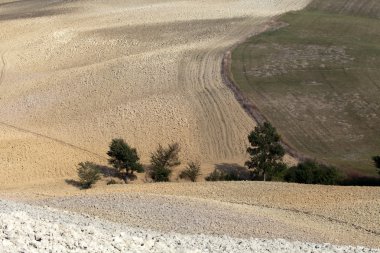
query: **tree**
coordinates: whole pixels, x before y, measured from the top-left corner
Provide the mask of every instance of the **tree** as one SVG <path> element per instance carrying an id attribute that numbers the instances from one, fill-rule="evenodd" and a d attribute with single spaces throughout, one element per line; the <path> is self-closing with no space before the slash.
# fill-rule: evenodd
<path id="1" fill-rule="evenodd" d="M 371 159 L 374 161 L 374 164 L 377 169 L 379 174 L 380 174 L 380 156 L 375 156 Z"/>
<path id="2" fill-rule="evenodd" d="M 157 182 L 165 182 L 169 181 L 169 178 L 172 172 L 173 167 L 180 165 L 179 155 L 178 155 L 180 151 L 180 147 L 178 143 L 170 144 L 167 148 L 163 148 L 160 144 L 156 151 L 151 154 L 151 167 L 149 171 L 149 174 L 152 179 Z"/>
<path id="3" fill-rule="evenodd" d="M 188 179 L 193 182 L 196 182 L 197 178 L 201 175 L 200 172 L 200 163 L 190 162 L 184 170 L 180 173 L 179 177 L 182 179 Z"/>
<path id="4" fill-rule="evenodd" d="M 79 162 L 79 166 L 77 170 L 78 176 L 80 180 L 79 181 L 80 184 L 83 189 L 86 189 L 91 188 L 92 184 L 96 183 L 100 178 L 100 173 L 98 167 L 94 164 L 90 162 L 84 162 L 80 163 Z"/>
<path id="5" fill-rule="evenodd" d="M 270 123 L 266 122 L 263 125 L 255 127 L 254 131 L 251 132 L 248 137 L 251 146 L 247 150 L 250 156 L 250 160 L 245 163 L 248 168 L 253 170 L 260 176 L 262 176 L 264 181 L 266 181 L 268 175 L 270 178 L 277 173 L 283 170 L 286 166 L 282 161 L 283 156 L 285 155 L 285 151 L 280 142 L 280 136 L 275 129 Z"/>
<path id="6" fill-rule="evenodd" d="M 143 168 L 139 161 L 140 159 L 135 148 L 131 148 L 123 139 L 113 139 L 109 147 L 107 154 L 110 158 L 109 163 L 121 173 L 122 169 L 126 172 L 124 181 L 127 181 L 129 171 L 132 175 L 134 171 L 143 172 Z"/>

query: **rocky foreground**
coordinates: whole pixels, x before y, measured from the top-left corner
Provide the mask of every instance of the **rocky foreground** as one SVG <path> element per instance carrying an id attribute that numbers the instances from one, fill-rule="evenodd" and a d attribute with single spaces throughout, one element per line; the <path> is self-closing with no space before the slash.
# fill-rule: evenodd
<path id="1" fill-rule="evenodd" d="M 380 250 L 361 247 L 339 246 L 328 244 L 319 244 L 300 242 L 292 242 L 281 239 L 272 240 L 258 239 L 240 239 L 223 236 L 195 235 L 186 235 L 175 233 L 160 233 L 152 231 L 127 227 L 118 223 L 114 223 L 85 215 L 56 210 L 51 208 L 32 206 L 11 201 L 0 200 L 0 244 L 1 252 L 131 252 L 380 252 Z"/>

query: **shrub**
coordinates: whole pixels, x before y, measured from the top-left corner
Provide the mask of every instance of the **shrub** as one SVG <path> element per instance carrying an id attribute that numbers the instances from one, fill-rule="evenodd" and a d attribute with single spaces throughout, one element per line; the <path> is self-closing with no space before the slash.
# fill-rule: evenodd
<path id="1" fill-rule="evenodd" d="M 374 156 L 372 159 L 377 170 L 380 175 L 380 156 Z"/>
<path id="2" fill-rule="evenodd" d="M 289 168 L 286 172 L 284 178 L 287 182 L 291 182 L 307 184 L 316 184 L 333 185 L 338 184 L 341 178 L 336 168 L 335 167 L 321 164 L 314 161 L 308 160 L 306 162 L 300 163 L 296 166 Z"/>
<path id="3" fill-rule="evenodd" d="M 100 178 L 100 173 L 98 167 L 94 164 L 90 162 L 86 162 L 84 163 L 79 163 L 79 166 L 77 170 L 78 176 L 80 180 L 79 181 L 81 188 L 86 189 L 91 188 L 92 185 L 97 182 Z"/>
<path id="4" fill-rule="evenodd" d="M 118 184 L 116 180 L 112 179 L 108 181 L 107 184 L 107 185 Z"/>
<path id="5" fill-rule="evenodd" d="M 200 164 L 198 163 L 190 162 L 184 170 L 180 173 L 179 177 L 182 179 L 187 179 L 193 182 L 196 182 L 197 178 L 201 175 L 200 172 Z"/>
<path id="6" fill-rule="evenodd" d="M 248 180 L 249 178 L 249 176 L 247 176 L 247 173 L 242 173 L 239 171 L 234 169 L 228 170 L 224 170 L 217 168 L 205 178 L 207 182 L 208 181 L 237 181 Z"/>
<path id="7" fill-rule="evenodd" d="M 208 175 L 205 179 L 207 181 L 223 181 L 224 176 L 220 170 L 216 169 Z"/>
<path id="8" fill-rule="evenodd" d="M 106 154 L 110 157 L 109 162 L 111 165 L 119 171 L 120 175 L 122 170 L 125 170 L 125 175 L 124 180 L 127 181 L 129 171 L 132 175 L 134 171 L 143 172 L 144 170 L 142 166 L 139 162 L 140 159 L 135 148 L 131 148 L 123 139 L 113 139 L 110 145 L 109 150 Z"/>
<path id="9" fill-rule="evenodd" d="M 158 182 L 165 182 L 169 181 L 172 170 L 174 167 L 180 165 L 179 155 L 180 147 L 178 143 L 173 143 L 175 144 L 170 144 L 167 148 L 163 148 L 160 144 L 156 151 L 151 154 L 151 166 L 148 172 L 149 176 L 151 177 L 153 181 Z"/>
<path id="10" fill-rule="evenodd" d="M 378 177 L 373 177 L 356 175 L 352 176 L 353 175 L 349 176 L 340 182 L 340 185 L 351 186 L 380 186 L 380 178 Z"/>
<path id="11" fill-rule="evenodd" d="M 154 182 L 166 182 L 170 181 L 170 177 L 172 173 L 172 169 L 171 169 L 167 167 L 159 166 L 155 166 L 154 168 L 153 166 L 149 172 L 149 174 L 150 176 Z"/>

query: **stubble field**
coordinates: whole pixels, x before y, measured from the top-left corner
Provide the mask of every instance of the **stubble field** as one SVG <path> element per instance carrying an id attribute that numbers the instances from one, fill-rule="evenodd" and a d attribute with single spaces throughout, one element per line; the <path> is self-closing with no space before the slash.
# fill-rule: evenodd
<path id="1" fill-rule="evenodd" d="M 251 38 L 240 45 L 233 51 L 231 67 L 233 78 L 242 90 L 252 102 L 278 130 L 287 143 L 304 155 L 338 167 L 350 176 L 377 176 L 371 157 L 380 153 L 379 107 L 379 67 L 380 20 L 379 1 L 373 0 L 358 1 L 354 0 L 343 0 L 331 1 L 313 0 L 306 9 L 284 15 L 278 21 L 288 25 L 275 31 L 270 31 Z"/>

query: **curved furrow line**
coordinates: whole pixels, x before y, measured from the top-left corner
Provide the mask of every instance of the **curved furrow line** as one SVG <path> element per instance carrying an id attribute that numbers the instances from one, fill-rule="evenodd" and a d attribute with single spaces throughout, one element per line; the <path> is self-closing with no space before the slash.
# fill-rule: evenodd
<path id="1" fill-rule="evenodd" d="M 180 75 L 179 80 L 185 86 L 193 87 L 197 92 L 193 99 L 192 103 L 197 106 L 197 114 L 199 120 L 201 132 L 200 140 L 202 141 L 201 150 L 205 158 L 210 157 L 217 159 L 225 159 L 243 156 L 245 139 L 249 129 L 254 127 L 255 123 L 247 116 L 237 103 L 232 94 L 224 84 L 221 77 L 220 66 L 225 49 L 229 47 L 253 33 L 264 19 L 250 18 L 237 26 L 233 31 L 216 42 L 214 47 L 206 53 L 200 50 L 191 56 L 191 60 L 187 59 L 183 60 L 179 71 Z"/>
<path id="2" fill-rule="evenodd" d="M 5 57 L 6 51 L 4 51 L 0 53 L 1 62 L 2 66 L 0 73 L 0 87 L 1 85 L 2 84 L 5 77 L 6 66 L 6 62 Z"/>
<path id="3" fill-rule="evenodd" d="M 217 88 L 214 88 L 214 82 L 218 82 L 217 72 L 215 72 L 215 67 L 217 60 L 217 55 L 215 51 L 211 51 L 204 56 L 198 70 L 199 74 L 200 73 L 198 81 L 199 86 L 203 88 L 203 96 L 204 101 L 202 109 L 205 112 L 203 113 L 204 119 L 201 121 L 207 124 L 204 128 L 213 130 L 203 137 L 206 139 L 209 138 L 210 143 L 214 144 L 211 146 L 207 146 L 209 153 L 212 149 L 215 153 L 214 156 L 220 156 L 220 158 L 225 158 L 234 155 L 234 149 L 231 142 L 231 139 L 228 135 L 233 133 L 233 129 L 231 129 L 227 122 L 226 116 L 227 108 L 224 108 L 224 99 L 220 94 L 221 91 Z"/>

